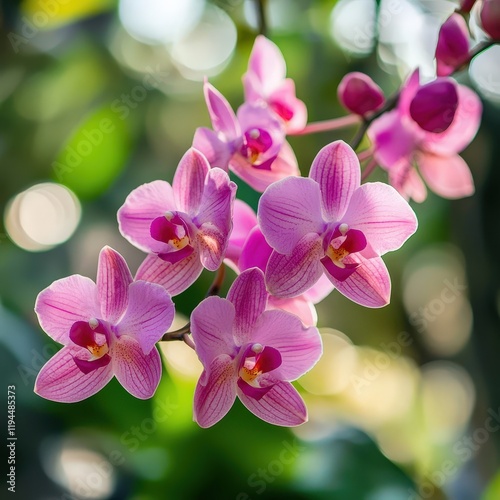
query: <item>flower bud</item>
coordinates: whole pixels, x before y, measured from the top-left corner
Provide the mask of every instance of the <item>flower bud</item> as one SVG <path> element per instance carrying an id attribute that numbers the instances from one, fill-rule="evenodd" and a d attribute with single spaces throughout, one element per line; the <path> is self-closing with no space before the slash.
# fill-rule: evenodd
<path id="1" fill-rule="evenodd" d="M 437 63 L 437 76 L 447 76 L 462 65 L 467 59 L 469 52 L 469 34 L 466 22 L 461 15 L 454 13 L 445 21 L 440 30 L 435 55 Z"/>
<path id="2" fill-rule="evenodd" d="M 439 133 L 445 131 L 453 121 L 458 104 L 458 95 L 455 84 L 451 80 L 440 79 L 432 82 L 421 87 L 415 95 L 410 105 L 410 114 L 413 120 L 424 130 L 428 132 Z"/>
<path id="3" fill-rule="evenodd" d="M 484 31 L 494 40 L 500 40 L 500 0 L 484 0 L 483 3 L 480 14 L 481 23 Z"/>
<path id="4" fill-rule="evenodd" d="M 345 108 L 354 113 L 362 116 L 381 107 L 385 100 L 383 92 L 377 84 L 368 76 L 359 72 L 351 72 L 344 76 L 338 87 L 338 97 L 341 103 Z"/>

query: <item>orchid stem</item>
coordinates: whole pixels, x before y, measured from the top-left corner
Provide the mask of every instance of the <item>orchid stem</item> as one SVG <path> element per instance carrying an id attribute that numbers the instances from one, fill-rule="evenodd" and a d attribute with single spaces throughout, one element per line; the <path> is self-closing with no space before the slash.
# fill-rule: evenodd
<path id="1" fill-rule="evenodd" d="M 375 159 L 371 159 L 371 160 L 367 165 L 363 171 L 361 177 L 361 181 L 364 181 L 375 169 L 377 165 L 377 163 Z"/>
<path id="2" fill-rule="evenodd" d="M 178 340 L 183 341 L 190 347 L 194 349 L 194 344 L 189 336 L 190 334 L 191 323 L 189 322 L 177 330 L 175 330 L 164 334 L 160 341 L 169 341 Z M 225 266 L 223 263 L 218 269 L 215 277 L 212 283 L 205 296 L 206 297 L 213 296 L 218 294 L 223 283 L 225 275 Z"/>
<path id="3" fill-rule="evenodd" d="M 304 135 L 314 133 L 329 131 L 335 130 L 348 127 L 360 123 L 361 117 L 353 114 L 343 117 L 322 121 L 307 124 L 302 130 L 295 132 L 290 133 L 289 135 Z"/>
<path id="4" fill-rule="evenodd" d="M 267 36 L 267 22 L 265 8 L 265 0 L 255 0 L 257 8 L 257 14 L 259 34 L 264 35 L 262 36 Z"/>
<path id="5" fill-rule="evenodd" d="M 373 148 L 369 148 L 369 149 L 359 152 L 357 155 L 360 162 L 370 159 L 373 155 L 374 151 L 373 152 Z"/>

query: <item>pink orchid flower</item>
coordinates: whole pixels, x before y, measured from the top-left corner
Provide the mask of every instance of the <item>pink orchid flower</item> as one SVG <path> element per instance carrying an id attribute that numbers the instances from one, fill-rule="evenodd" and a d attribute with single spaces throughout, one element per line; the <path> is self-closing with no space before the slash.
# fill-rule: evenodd
<path id="1" fill-rule="evenodd" d="M 275 181 L 291 175 L 299 175 L 297 163 L 293 150 L 285 140 L 285 133 L 281 122 L 269 108 L 262 104 L 245 104 L 240 107 L 236 116 L 228 102 L 221 93 L 206 81 L 204 87 L 205 98 L 212 123 L 213 130 L 202 127 L 197 129 L 193 141 L 193 147 L 204 153 L 212 167 L 219 167 L 225 170 L 230 169 L 253 188 L 262 193 L 268 185 Z"/>
<path id="2" fill-rule="evenodd" d="M 111 248 L 106 247 L 100 252 L 96 284 L 88 278 L 76 275 L 58 280 L 38 295 L 35 308 L 41 326 L 52 339 L 65 346 L 43 366 L 35 382 L 35 392 L 46 399 L 69 403 L 83 400 L 98 392 L 115 376 L 127 391 L 137 398 L 144 399 L 152 397 L 159 383 L 161 375 L 161 360 L 155 344 L 169 328 L 174 318 L 174 306 L 169 295 L 162 286 L 142 281 L 134 281 L 123 257 Z"/>
<path id="3" fill-rule="evenodd" d="M 228 292 L 227 299 L 212 296 L 200 303 L 191 315 L 191 329 L 198 356 L 205 367 L 195 390 L 194 403 L 194 419 L 202 427 L 210 427 L 223 418 L 231 408 L 237 396 L 246 407 L 258 417 L 269 423 L 282 426 L 297 426 L 307 421 L 307 410 L 301 397 L 291 383 L 313 367 L 322 353 L 321 338 L 317 329 L 313 327 L 306 328 L 296 316 L 281 310 L 266 310 L 267 294 L 262 271 L 255 268 L 243 272 L 236 279 Z"/>
<path id="4" fill-rule="evenodd" d="M 238 273 L 254 267 L 260 268 L 265 274 L 268 261 L 273 249 L 266 241 L 258 225 L 257 216 L 250 206 L 237 198 L 235 202 L 233 219 L 234 223 L 234 229 L 230 237 L 225 262 Z M 309 290 L 296 297 L 289 298 L 278 297 L 268 294 L 268 309 L 282 309 L 298 316 L 306 326 L 316 326 L 318 318 L 314 304 L 318 303 L 331 293 L 334 287 L 328 278 L 323 274 L 316 284 Z"/>
<path id="5" fill-rule="evenodd" d="M 469 32 L 467 24 L 462 15 L 455 12 L 443 23 L 440 30 L 435 54 L 437 66 L 437 76 L 447 76 L 451 74 L 465 62 L 469 55 Z"/>
<path id="6" fill-rule="evenodd" d="M 246 102 L 255 103 L 263 101 L 283 120 L 287 132 L 291 133 L 300 131 L 305 127 L 307 120 L 307 109 L 303 101 L 299 100 L 296 96 L 294 80 L 286 77 L 286 64 L 280 49 L 271 41 L 260 34 L 256 39 L 249 60 L 248 69 L 243 78 Z"/>
<path id="7" fill-rule="evenodd" d="M 417 220 L 413 211 L 405 200 L 390 186 L 379 182 L 360 185 L 360 165 L 355 153 L 344 141 L 336 141 L 324 147 L 315 158 L 308 178 L 293 178 L 285 179 L 270 186 L 261 197 L 258 210 L 259 225 L 269 245 L 274 249 L 266 267 L 266 281 L 268 290 L 274 295 L 285 297 L 294 297 L 309 289 L 324 273 L 341 293 L 356 303 L 369 307 L 381 307 L 389 302 L 391 285 L 389 274 L 380 256 L 389 251 L 398 249 L 417 229 Z"/>
<path id="8" fill-rule="evenodd" d="M 176 295 L 187 289 L 198 277 L 204 267 L 211 271 L 217 270 L 222 263 L 232 225 L 232 208 L 237 187 L 229 178 L 226 172 L 218 168 L 211 168 L 203 154 L 191 147 L 182 158 L 175 173 L 172 185 L 164 181 L 158 180 L 141 186 L 132 192 L 118 212 L 118 219 L 120 231 L 124 237 L 141 250 L 150 253 L 138 270 L 135 279 L 149 281 L 163 285 L 171 295 Z"/>
<path id="9" fill-rule="evenodd" d="M 397 108 L 376 119 L 368 130 L 368 135 L 374 144 L 375 150 L 375 158 L 389 174 L 389 182 L 407 199 L 411 198 L 418 202 L 424 201 L 427 194 L 426 188 L 420 176 L 425 180 L 430 189 L 442 197 L 453 199 L 471 195 L 474 191 L 474 185 L 471 173 L 467 164 L 458 154 L 472 141 L 480 125 L 482 106 L 479 98 L 472 90 L 462 85 L 456 84 L 451 78 L 439 78 L 431 84 L 421 86 L 419 82 L 419 73 L 417 69 L 402 88 Z M 452 87 L 456 93 L 457 101 L 452 113 L 453 96 Z M 418 173 L 414 166 L 418 165 Z M 449 105 L 448 113 L 445 109 Z"/>

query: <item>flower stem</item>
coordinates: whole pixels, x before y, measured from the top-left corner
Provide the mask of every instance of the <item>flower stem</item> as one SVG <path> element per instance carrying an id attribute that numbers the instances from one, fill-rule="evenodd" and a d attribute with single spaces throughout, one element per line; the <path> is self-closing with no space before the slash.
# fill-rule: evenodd
<path id="1" fill-rule="evenodd" d="M 267 22 L 265 8 L 265 1 L 267 0 L 255 0 L 257 9 L 257 13 L 258 25 L 259 34 L 266 36 L 267 36 Z"/>
<path id="2" fill-rule="evenodd" d="M 190 330 L 191 325 L 189 321 L 187 324 L 178 329 L 171 332 L 166 332 L 163 336 L 160 341 L 169 341 L 178 340 L 183 341 L 189 346 L 194 349 L 194 344 L 188 336 L 191 333 Z M 206 297 L 214 295 L 218 295 L 219 292 L 225 277 L 225 266 L 223 263 L 218 269 L 215 277 L 212 283 L 205 296 Z"/>
<path id="3" fill-rule="evenodd" d="M 375 169 L 377 165 L 377 163 L 375 159 L 371 159 L 363 171 L 361 177 L 361 181 L 364 181 Z"/>
<path id="4" fill-rule="evenodd" d="M 330 131 L 339 129 L 347 127 L 358 124 L 362 118 L 360 116 L 353 114 L 343 117 L 322 121 L 307 124 L 302 130 L 288 134 L 291 135 L 303 135 L 320 132 Z"/>
<path id="5" fill-rule="evenodd" d="M 373 152 L 373 148 L 369 148 L 365 150 L 358 153 L 357 155 L 360 162 L 370 159 L 373 155 L 374 151 Z"/>

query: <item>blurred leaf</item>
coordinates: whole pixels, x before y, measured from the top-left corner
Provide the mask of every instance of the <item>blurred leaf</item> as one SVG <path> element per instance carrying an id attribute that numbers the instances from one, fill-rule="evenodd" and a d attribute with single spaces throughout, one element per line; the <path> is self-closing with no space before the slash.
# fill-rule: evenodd
<path id="1" fill-rule="evenodd" d="M 107 189 L 123 169 L 131 146 L 130 135 L 125 122 L 107 106 L 96 111 L 81 123 L 60 152 L 56 160 L 52 165 L 55 179 L 73 190 L 79 197 L 88 198 L 95 197 Z"/>
<path id="2" fill-rule="evenodd" d="M 484 492 L 482 496 L 482 500 L 498 500 L 500 497 L 500 472 L 498 472 L 493 478 Z"/>
<path id="3" fill-rule="evenodd" d="M 76 21 L 86 17 L 104 12 L 113 8 L 116 4 L 116 0 L 47 0 L 43 3 L 38 0 L 25 0 L 22 5 L 22 11 L 26 16 L 28 21 L 33 27 L 33 29 L 49 29 Z"/>

